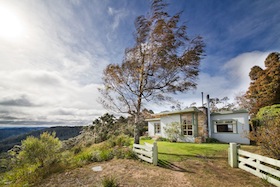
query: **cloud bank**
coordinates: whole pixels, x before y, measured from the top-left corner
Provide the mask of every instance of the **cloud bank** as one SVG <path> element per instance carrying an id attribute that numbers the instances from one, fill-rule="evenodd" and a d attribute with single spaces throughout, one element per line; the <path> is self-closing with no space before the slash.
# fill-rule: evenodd
<path id="1" fill-rule="evenodd" d="M 148 9 L 148 2 L 123 0 L 114 1 L 109 0 L 101 1 L 97 0 L 87 1 L 72 0 L 50 1 L 43 1 L 12 0 L 8 1 L 0 1 L 1 8 L 15 15 L 22 29 L 19 35 L 13 39 L 0 35 L 0 125 L 86 125 L 91 123 L 93 119 L 107 112 L 97 101 L 100 96 L 98 89 L 102 84 L 103 69 L 110 63 L 121 63 L 125 49 L 133 45 L 134 19 L 140 15 L 145 15 Z M 250 81 L 248 75 L 251 67 L 255 65 L 263 66 L 264 59 L 270 52 L 279 50 L 280 43 L 279 32 L 280 12 L 273 3 L 267 3 L 259 0 L 255 1 L 220 2 L 218 6 L 208 1 L 198 2 L 193 0 L 187 2 L 171 2 L 171 14 L 183 9 L 182 18 L 186 21 L 191 35 L 201 34 L 205 38 L 206 46 L 206 56 L 202 63 L 197 89 L 186 93 L 176 95 L 175 99 L 187 106 L 194 102 L 199 106 L 201 102 L 201 91 L 213 97 L 232 97 L 240 91 L 246 91 Z M 171 109 L 169 104 L 146 103 L 145 107 L 158 112 Z M 2 19 L 0 19 L 0 30 L 9 29 L 3 26 Z"/>

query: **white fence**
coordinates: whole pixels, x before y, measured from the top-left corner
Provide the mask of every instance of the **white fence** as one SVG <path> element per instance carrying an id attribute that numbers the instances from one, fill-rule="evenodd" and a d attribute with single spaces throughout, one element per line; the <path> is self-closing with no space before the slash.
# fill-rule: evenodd
<path id="1" fill-rule="evenodd" d="M 152 165 L 157 165 L 158 159 L 158 152 L 157 143 L 155 142 L 152 144 L 144 143 L 145 145 L 134 144 L 133 147 L 133 151 L 137 154 L 138 158 L 139 158 L 145 161 L 154 164 Z"/>
<path id="2" fill-rule="evenodd" d="M 268 182 L 277 186 L 280 187 L 280 160 L 278 160 L 252 153 L 245 151 L 239 149 L 236 143 L 230 143 L 229 154 L 228 160 L 231 167 L 237 167 L 253 174 L 268 181 Z"/>

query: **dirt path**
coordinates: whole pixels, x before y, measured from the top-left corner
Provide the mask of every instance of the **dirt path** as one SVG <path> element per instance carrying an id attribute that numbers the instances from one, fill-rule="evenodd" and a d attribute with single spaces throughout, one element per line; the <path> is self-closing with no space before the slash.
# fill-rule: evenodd
<path id="1" fill-rule="evenodd" d="M 160 187 L 169 186 L 186 187 L 193 186 L 186 179 L 183 172 L 178 171 L 174 171 L 167 169 L 159 167 L 154 166 L 147 163 L 131 160 L 113 160 L 108 162 L 98 163 L 94 163 L 86 166 L 82 168 L 78 168 L 64 173 L 56 174 L 50 177 L 44 181 L 38 186 L 45 187 L 75 187 L 80 186 L 89 187 L 100 186 L 102 179 L 106 176 L 111 176 L 115 177 L 117 181 L 120 186 L 134 187 L 149 187 L 147 186 Z M 95 166 L 101 166 L 103 170 L 100 172 L 95 172 L 91 169 Z"/>
<path id="2" fill-rule="evenodd" d="M 43 187 L 97 187 L 101 186 L 101 180 L 106 176 L 113 176 L 117 181 L 120 187 L 200 187 L 254 187 L 271 186 L 263 180 L 239 169 L 230 168 L 227 164 L 226 160 L 194 159 L 190 159 L 183 162 L 174 163 L 164 162 L 160 162 L 160 167 L 143 162 L 132 160 L 112 160 L 107 162 L 95 163 L 69 171 L 51 176 L 38 186 Z M 102 171 L 98 172 L 94 172 L 91 168 L 97 166 L 102 166 Z"/>

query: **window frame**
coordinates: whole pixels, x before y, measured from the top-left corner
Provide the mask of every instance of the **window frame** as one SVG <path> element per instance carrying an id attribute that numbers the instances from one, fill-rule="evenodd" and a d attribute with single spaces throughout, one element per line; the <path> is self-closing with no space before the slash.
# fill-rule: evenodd
<path id="1" fill-rule="evenodd" d="M 157 135 L 155 134 L 160 134 L 161 132 L 161 123 L 159 122 L 154 122 L 154 134 Z"/>
<path id="2" fill-rule="evenodd" d="M 181 134 L 184 136 L 189 136 L 193 137 L 194 135 L 194 115 L 192 112 L 191 119 L 188 119 L 188 116 L 186 114 L 181 115 Z M 191 134 L 188 133 L 192 132 L 191 133 Z M 190 127 L 192 128 L 189 128 Z"/>
<path id="3" fill-rule="evenodd" d="M 213 120 L 213 123 L 214 133 L 218 134 L 221 133 L 234 134 L 238 134 L 238 127 L 237 123 L 238 124 L 237 120 L 233 119 L 223 119 L 221 120 Z M 227 130 L 229 131 L 219 131 L 219 129 L 223 129 L 218 127 L 219 126 L 228 126 L 224 129 L 228 128 L 226 129 L 232 129 L 231 131 Z"/>

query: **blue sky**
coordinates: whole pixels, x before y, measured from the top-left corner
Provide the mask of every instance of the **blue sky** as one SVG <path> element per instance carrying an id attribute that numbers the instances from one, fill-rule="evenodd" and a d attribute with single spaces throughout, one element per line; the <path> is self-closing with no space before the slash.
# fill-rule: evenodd
<path id="1" fill-rule="evenodd" d="M 103 69 L 110 63 L 121 63 L 125 48 L 133 46 L 134 21 L 137 16 L 146 14 L 149 8 L 149 1 L 143 0 L 60 0 L 56 1 L 46 0 L 0 0 L 0 120 L 0 125 L 87 125 L 95 118 L 107 112 L 96 100 L 100 96 L 97 89 L 102 86 L 101 79 Z M 195 90 L 174 96 L 184 106 L 188 106 L 195 101 L 199 107 L 201 102 L 201 91 L 213 97 L 222 97 L 227 96 L 232 99 L 241 91 L 246 91 L 250 82 L 248 74 L 252 66 L 257 65 L 263 67 L 263 63 L 269 52 L 280 51 L 280 39 L 279 35 L 280 27 L 280 1 L 276 0 L 176 0 L 170 0 L 168 10 L 171 15 L 182 10 L 181 20 L 187 24 L 189 36 L 202 35 L 206 44 L 206 55 L 201 64 L 197 90 Z M 170 110 L 170 105 L 161 105 L 150 103 L 144 106 L 155 111 Z"/>

